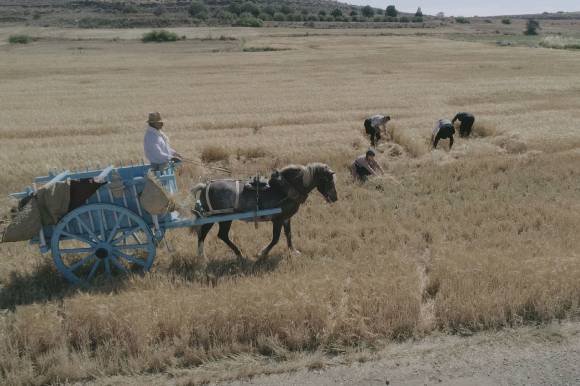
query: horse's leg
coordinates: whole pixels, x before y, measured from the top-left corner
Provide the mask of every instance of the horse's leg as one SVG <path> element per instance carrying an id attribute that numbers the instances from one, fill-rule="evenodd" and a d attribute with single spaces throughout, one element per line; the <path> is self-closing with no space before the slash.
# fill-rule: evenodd
<path id="1" fill-rule="evenodd" d="M 268 245 L 262 250 L 258 256 L 260 260 L 265 259 L 268 255 L 272 248 L 278 243 L 280 236 L 282 228 L 283 222 L 283 220 L 278 220 L 273 222 L 273 238 L 269 245 Z"/>
<path id="2" fill-rule="evenodd" d="M 204 246 L 204 241 L 207 235 L 211 229 L 213 225 L 213 223 L 208 223 L 210 224 L 205 224 L 200 227 L 202 228 L 197 230 L 198 238 L 198 249 L 197 254 L 199 258 L 203 258 L 207 263 L 207 259 L 205 255 Z"/>
<path id="3" fill-rule="evenodd" d="M 291 253 L 298 255 L 300 255 L 299 251 L 293 247 L 292 241 L 291 228 L 291 221 L 292 220 L 288 219 L 283 222 L 285 236 L 286 238 L 288 247 Z"/>
<path id="4" fill-rule="evenodd" d="M 229 246 L 236 255 L 238 259 L 243 259 L 242 253 L 241 252 L 237 246 L 229 239 L 229 232 L 231 227 L 232 221 L 227 221 L 225 222 L 220 222 L 219 225 L 219 230 L 218 237 L 225 243 Z"/>

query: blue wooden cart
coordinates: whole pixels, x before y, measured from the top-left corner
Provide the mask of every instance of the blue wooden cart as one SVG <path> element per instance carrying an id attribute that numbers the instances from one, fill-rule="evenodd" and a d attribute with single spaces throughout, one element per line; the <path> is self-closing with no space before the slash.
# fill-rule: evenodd
<path id="1" fill-rule="evenodd" d="M 201 225 L 209 223 L 267 217 L 280 213 L 281 209 L 258 210 L 251 212 L 225 214 L 202 217 L 180 218 L 178 212 L 171 212 L 162 216 L 151 215 L 141 207 L 139 196 L 144 187 L 147 174 L 152 167 L 147 164 L 118 167 L 110 166 L 103 169 L 55 173 L 35 179 L 33 185 L 22 192 L 10 194 L 16 198 L 21 199 L 34 193 L 37 186 L 44 186 L 69 179 L 83 179 L 90 178 L 107 183 L 102 186 L 81 206 L 68 213 L 54 226 L 43 226 L 37 237 L 31 240 L 31 243 L 38 244 L 42 253 L 50 252 L 57 268 L 68 281 L 80 285 L 86 285 L 101 277 L 108 279 L 132 272 L 146 272 L 152 267 L 156 253 L 156 247 L 163 238 L 167 229 Z M 174 164 L 170 164 L 165 171 L 156 173 L 161 185 L 170 193 L 177 193 Z M 120 176 L 122 183 L 121 192 L 111 190 L 112 176 Z"/>

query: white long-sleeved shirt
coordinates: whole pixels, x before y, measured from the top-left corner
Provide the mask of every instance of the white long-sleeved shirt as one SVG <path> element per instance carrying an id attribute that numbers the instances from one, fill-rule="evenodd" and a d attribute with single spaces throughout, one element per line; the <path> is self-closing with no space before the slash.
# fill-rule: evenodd
<path id="1" fill-rule="evenodd" d="M 145 157 L 153 164 L 161 164 L 169 162 L 176 152 L 170 147 L 168 138 L 164 133 L 148 125 L 144 139 L 144 149 Z"/>
<path id="2" fill-rule="evenodd" d="M 382 125 L 385 124 L 385 116 L 381 115 L 375 115 L 370 118 L 371 120 L 371 126 L 377 129 Z"/>

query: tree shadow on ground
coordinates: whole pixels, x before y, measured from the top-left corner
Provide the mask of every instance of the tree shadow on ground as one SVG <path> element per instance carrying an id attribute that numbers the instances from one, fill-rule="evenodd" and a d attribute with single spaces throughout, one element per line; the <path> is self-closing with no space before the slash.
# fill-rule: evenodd
<path id="1" fill-rule="evenodd" d="M 252 261 L 248 259 L 240 260 L 236 258 L 212 260 L 205 265 L 197 259 L 192 257 L 179 254 L 174 254 L 169 265 L 168 270 L 170 274 L 188 281 L 195 281 L 210 285 L 216 285 L 220 279 L 230 277 L 255 276 L 270 272 L 276 270 L 284 256 L 273 256 L 261 261 Z"/>

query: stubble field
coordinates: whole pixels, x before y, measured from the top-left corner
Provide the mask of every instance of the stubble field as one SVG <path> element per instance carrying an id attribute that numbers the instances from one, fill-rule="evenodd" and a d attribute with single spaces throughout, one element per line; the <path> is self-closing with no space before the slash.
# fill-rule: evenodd
<path id="1" fill-rule="evenodd" d="M 577 234 L 580 205 L 580 52 L 521 47 L 504 47 L 444 39 L 428 31 L 382 35 L 380 31 L 181 29 L 189 40 L 168 44 L 144 44 L 135 39 L 144 31 L 88 31 L 32 29 L 27 32 L 45 38 L 26 46 L 0 45 L 0 99 L 2 123 L 0 130 L 0 203 L 6 211 L 11 203 L 5 196 L 26 186 L 35 175 L 45 175 L 49 168 L 72 169 L 141 159 L 144 124 L 148 111 L 161 111 L 174 147 L 193 159 L 212 146 L 226 149 L 230 158 L 222 161 L 241 178 L 293 163 L 324 162 L 337 171 L 339 201 L 331 206 L 314 193 L 293 221 L 294 241 L 302 255 L 289 255 L 282 239 L 265 267 L 238 266 L 229 249 L 211 233 L 205 251 L 213 261 L 205 270 L 195 256 L 195 239 L 183 229 L 167 235 L 173 252 L 160 247 L 152 273 L 85 289 L 72 288 L 59 277 L 50 259 L 24 243 L 0 245 L 0 379 L 11 384 L 84 381 L 105 382 L 108 377 L 146 375 L 185 384 L 284 370 L 292 363 L 315 368 L 323 355 L 366 353 L 391 342 L 420 337 L 435 330 L 461 334 L 577 316 L 580 303 L 580 239 Z M 393 142 L 380 144 L 378 159 L 389 174 L 362 187 L 351 183 L 346 167 L 369 146 L 361 125 L 365 116 L 379 112 L 391 114 Z M 476 136 L 467 140 L 457 138 L 454 149 L 429 152 L 426 142 L 436 119 L 467 110 L 476 114 Z M 270 237 L 271 226 L 233 225 L 233 239 L 251 260 Z M 200 179 L 219 176 L 208 169 L 186 166 L 178 179 L 183 192 Z M 249 47 L 286 49 L 272 52 L 242 52 Z M 0 38 L 13 31 L 0 30 Z"/>

